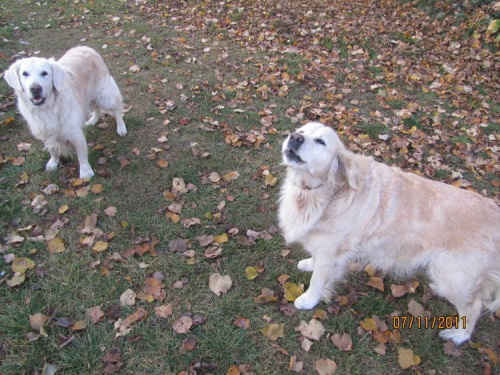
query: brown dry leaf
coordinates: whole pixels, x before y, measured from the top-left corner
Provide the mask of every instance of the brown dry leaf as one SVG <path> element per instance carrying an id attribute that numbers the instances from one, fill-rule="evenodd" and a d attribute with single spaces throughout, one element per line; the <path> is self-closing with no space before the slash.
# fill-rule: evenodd
<path id="1" fill-rule="evenodd" d="M 201 224 L 201 220 L 197 218 L 191 218 L 189 219 L 185 219 L 181 221 L 181 225 L 187 228 L 188 228 L 194 225 L 197 225 Z"/>
<path id="2" fill-rule="evenodd" d="M 29 316 L 30 324 L 31 328 L 35 330 L 38 330 L 44 326 L 47 322 L 49 318 L 49 317 L 41 313 L 36 313 L 34 314 Z"/>
<path id="3" fill-rule="evenodd" d="M 113 206 L 108 206 L 104 211 L 108 216 L 113 217 L 117 214 L 117 208 Z"/>
<path id="4" fill-rule="evenodd" d="M 407 349 L 399 347 L 398 348 L 398 363 L 402 369 L 407 369 L 413 366 L 419 365 L 421 361 L 421 358 L 417 355 L 415 355 L 411 349 Z"/>
<path id="5" fill-rule="evenodd" d="M 49 253 L 53 254 L 60 253 L 65 251 L 65 246 L 63 241 L 61 238 L 55 237 L 47 242 L 47 248 L 49 252 Z"/>
<path id="6" fill-rule="evenodd" d="M 228 181 L 228 182 L 236 179 L 239 178 L 240 174 L 240 173 L 236 171 L 231 171 L 233 172 L 229 172 L 223 176 L 226 181 Z"/>
<path id="7" fill-rule="evenodd" d="M 128 289 L 122 293 L 120 297 L 120 305 L 123 306 L 131 306 L 135 304 L 136 300 L 136 294 L 133 290 L 129 289 Z"/>
<path id="8" fill-rule="evenodd" d="M 120 349 L 119 349 L 115 347 L 111 347 L 106 353 L 102 359 L 103 362 L 105 366 L 104 373 L 107 374 L 111 374 L 116 372 L 119 371 L 124 364 L 123 360 L 121 357 L 120 353 Z"/>
<path id="9" fill-rule="evenodd" d="M 383 292 L 384 290 L 384 283 L 382 278 L 380 277 L 378 277 L 372 276 L 366 284 L 367 285 L 372 287 L 378 289 Z"/>
<path id="10" fill-rule="evenodd" d="M 167 160 L 161 159 L 160 158 L 157 162 L 157 166 L 161 168 L 165 168 L 168 167 L 169 164 Z"/>
<path id="11" fill-rule="evenodd" d="M 14 272 L 20 273 L 24 273 L 29 269 L 33 269 L 35 266 L 35 264 L 31 259 L 23 257 L 15 257 L 12 262 L 11 267 Z"/>
<path id="12" fill-rule="evenodd" d="M 339 334 L 337 333 L 331 336 L 331 340 L 333 343 L 339 350 L 347 352 L 352 350 L 352 342 L 351 335 L 349 334 Z"/>
<path id="13" fill-rule="evenodd" d="M 101 306 L 94 306 L 88 310 L 88 315 L 94 324 L 100 321 L 105 315 L 105 314 L 100 307 Z"/>
<path id="14" fill-rule="evenodd" d="M 241 372 L 237 366 L 233 364 L 233 366 L 232 364 L 228 370 L 227 369 L 226 375 L 240 375 L 241 373 Z"/>
<path id="15" fill-rule="evenodd" d="M 172 304 L 167 304 L 169 305 L 164 305 L 156 307 L 154 309 L 155 314 L 159 317 L 165 319 L 172 315 L 173 311 L 173 307 Z"/>
<path id="16" fill-rule="evenodd" d="M 322 309 L 315 309 L 313 316 L 313 318 L 317 318 L 322 320 L 326 320 L 328 317 L 328 315 L 326 311 Z"/>
<path id="17" fill-rule="evenodd" d="M 184 339 L 181 345 L 180 352 L 183 353 L 194 350 L 194 349 L 196 346 L 197 342 L 196 338 L 191 336 Z"/>
<path id="18" fill-rule="evenodd" d="M 69 208 L 69 206 L 67 205 L 61 205 L 63 206 L 59 207 L 58 211 L 60 214 L 64 214 Z"/>
<path id="19" fill-rule="evenodd" d="M 220 175 L 216 172 L 212 172 L 208 177 L 208 178 L 212 183 L 216 183 L 220 181 L 221 180 Z"/>
<path id="20" fill-rule="evenodd" d="M 102 184 L 94 184 L 96 185 L 92 185 L 91 190 L 94 194 L 98 194 L 102 193 L 105 189 Z"/>
<path id="21" fill-rule="evenodd" d="M 218 296 L 222 295 L 220 294 L 225 294 L 230 289 L 232 285 L 232 281 L 231 279 L 228 275 L 222 276 L 222 275 L 218 273 L 214 273 L 210 275 L 209 280 L 209 288 Z"/>
<path id="22" fill-rule="evenodd" d="M 334 374 L 338 367 L 338 366 L 333 360 L 327 359 L 317 359 L 315 362 L 315 368 L 319 375 L 329 375 Z"/>
<path id="23" fill-rule="evenodd" d="M 408 306 L 408 313 L 415 317 L 419 316 L 423 316 L 422 317 L 426 315 L 424 307 L 419 303 L 412 299 L 412 300 L 409 301 Z"/>
<path id="24" fill-rule="evenodd" d="M 383 343 L 379 343 L 374 349 L 374 351 L 380 355 L 386 355 L 386 345 Z"/>
<path id="25" fill-rule="evenodd" d="M 73 325 L 69 327 L 72 331 L 78 331 L 86 329 L 86 322 L 82 320 L 78 321 L 76 321 Z"/>
<path id="26" fill-rule="evenodd" d="M 268 288 L 262 288 L 261 293 L 258 297 L 254 298 L 254 302 L 258 304 L 262 304 L 270 302 L 275 302 L 279 299 L 277 298 L 279 297 L 275 296 L 274 292 Z"/>
<path id="27" fill-rule="evenodd" d="M 158 279 L 154 278 L 147 278 L 145 281 L 145 285 L 143 289 L 143 292 L 147 295 L 158 295 L 164 287 L 164 285 L 162 281 Z"/>
<path id="28" fill-rule="evenodd" d="M 239 328 L 244 329 L 248 329 L 250 326 L 250 320 L 241 316 L 238 316 L 234 321 L 233 323 Z"/>
<path id="29" fill-rule="evenodd" d="M 191 317 L 187 316 L 181 316 L 180 318 L 175 321 L 174 320 L 173 327 L 174 331 L 178 334 L 184 334 L 188 332 L 193 324 L 193 321 Z"/>
<path id="30" fill-rule="evenodd" d="M 303 367 L 303 363 L 302 361 L 298 361 L 296 360 L 296 356 L 291 356 L 290 359 L 288 371 L 298 372 L 298 373 L 302 371 Z"/>
<path id="31" fill-rule="evenodd" d="M 284 324 L 278 324 L 274 323 L 269 325 L 269 326 L 262 329 L 260 331 L 263 335 L 269 338 L 270 340 L 275 341 L 279 338 L 283 338 L 284 336 Z"/>
<path id="32" fill-rule="evenodd" d="M 302 320 L 299 325 L 294 330 L 301 333 L 305 337 L 312 340 L 319 340 L 323 335 L 325 331 L 323 324 L 319 321 L 315 319 L 311 319 L 309 323 Z"/>
<path id="33" fill-rule="evenodd" d="M 450 355 L 454 357 L 459 357 L 463 354 L 462 352 L 456 345 L 452 340 L 448 340 L 444 345 L 443 349 L 445 354 Z"/>
<path id="34" fill-rule="evenodd" d="M 146 318 L 148 314 L 146 310 L 142 308 L 139 308 L 133 313 L 128 316 L 127 317 L 125 320 L 128 324 L 131 324 L 141 320 L 143 320 Z"/>

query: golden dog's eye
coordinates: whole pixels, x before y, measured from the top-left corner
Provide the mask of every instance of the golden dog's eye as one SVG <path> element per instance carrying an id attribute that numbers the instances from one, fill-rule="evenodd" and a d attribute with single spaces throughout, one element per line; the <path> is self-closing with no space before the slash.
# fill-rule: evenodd
<path id="1" fill-rule="evenodd" d="M 315 142 L 321 145 L 326 146 L 325 142 L 321 139 L 320 138 L 317 138 L 316 140 L 315 138 Z"/>
<path id="2" fill-rule="evenodd" d="M 44 70 L 41 74 L 42 77 L 44 77 L 48 75 L 49 74 L 45 71 Z"/>

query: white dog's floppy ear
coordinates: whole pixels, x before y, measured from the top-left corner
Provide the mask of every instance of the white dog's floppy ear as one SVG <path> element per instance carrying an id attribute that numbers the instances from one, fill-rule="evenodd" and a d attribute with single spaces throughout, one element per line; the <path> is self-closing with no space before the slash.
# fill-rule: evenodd
<path id="1" fill-rule="evenodd" d="M 51 59 L 52 72 L 53 76 L 53 85 L 56 90 L 60 92 L 62 90 L 66 77 L 66 73 L 64 69 L 56 62 Z"/>
<path id="2" fill-rule="evenodd" d="M 339 185 L 346 182 L 353 189 L 357 189 L 356 170 L 356 166 L 354 160 L 346 149 L 342 149 L 334 159 L 331 166 L 329 179 L 332 182 Z"/>
<path id="3" fill-rule="evenodd" d="M 16 60 L 16 62 L 12 64 L 9 68 L 9 69 L 4 72 L 4 78 L 10 87 L 17 91 L 22 91 L 22 88 L 21 83 L 19 77 L 20 62 Z"/>

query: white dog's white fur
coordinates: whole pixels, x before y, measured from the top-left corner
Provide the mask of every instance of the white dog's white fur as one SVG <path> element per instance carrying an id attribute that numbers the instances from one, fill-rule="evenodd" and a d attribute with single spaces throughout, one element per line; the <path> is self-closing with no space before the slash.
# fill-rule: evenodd
<path id="1" fill-rule="evenodd" d="M 383 270 L 407 275 L 417 269 L 426 270 L 435 292 L 455 305 L 460 318 L 466 317 L 466 327 L 441 331 L 440 336 L 459 344 L 468 340 L 483 307 L 494 311 L 500 307 L 500 209 L 493 201 L 475 193 L 423 178 L 377 162 L 373 158 L 354 154 L 346 149 L 333 129 L 318 123 L 308 123 L 287 138 L 283 145 L 284 163 L 287 167 L 287 176 L 282 187 L 279 212 L 280 225 L 287 243 L 299 242 L 312 257 L 298 262 L 298 268 L 303 271 L 312 271 L 310 286 L 294 303 L 298 309 L 311 309 L 323 298 L 329 298 L 334 283 L 343 277 L 351 260 L 363 260 Z"/>
<path id="2" fill-rule="evenodd" d="M 88 160 L 88 148 L 83 129 L 83 125 L 95 125 L 102 113 L 112 114 L 117 120 L 117 133 L 121 136 L 125 136 L 127 132 L 123 117 L 123 108 L 122 97 L 116 84 L 100 55 L 89 47 L 80 46 L 71 49 L 59 60 L 31 57 L 18 60 L 5 72 L 4 77 L 8 84 L 14 89 L 18 99 L 18 108 L 28 124 L 33 135 L 43 142 L 51 157 L 46 166 L 46 170 L 56 170 L 59 164 L 60 156 L 69 156 L 76 153 L 80 166 L 79 177 L 84 179 L 91 178 L 94 174 Z"/>

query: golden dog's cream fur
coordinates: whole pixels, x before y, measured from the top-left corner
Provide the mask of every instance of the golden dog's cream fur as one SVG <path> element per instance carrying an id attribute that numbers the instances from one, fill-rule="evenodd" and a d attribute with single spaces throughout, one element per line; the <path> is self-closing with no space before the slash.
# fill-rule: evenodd
<path id="1" fill-rule="evenodd" d="M 55 170 L 59 164 L 60 156 L 68 156 L 76 153 L 80 166 L 79 178 L 91 178 L 94 174 L 88 160 L 88 148 L 83 129 L 83 125 L 94 125 L 98 120 L 101 113 L 110 113 L 116 118 L 117 132 L 120 136 L 125 136 L 127 132 L 123 118 L 123 108 L 122 97 L 116 84 L 100 55 L 89 47 L 80 46 L 71 49 L 59 60 L 31 57 L 16 61 L 5 73 L 4 77 L 7 82 L 16 92 L 19 110 L 27 122 L 33 135 L 43 142 L 51 157 L 46 166 L 46 170 Z"/>
<path id="2" fill-rule="evenodd" d="M 283 145 L 284 163 L 287 167 L 287 176 L 282 187 L 279 212 L 279 220 L 286 242 L 299 242 L 312 257 L 298 263 L 299 270 L 313 271 L 309 289 L 294 302 L 298 309 L 311 309 L 323 298 L 328 298 L 334 283 L 343 277 L 351 260 L 363 260 L 385 271 L 408 274 L 417 269 L 425 269 L 432 282 L 431 286 L 438 295 L 447 299 L 456 306 L 460 317 L 466 317 L 466 327 L 442 331 L 440 336 L 459 344 L 468 340 L 483 307 L 494 311 L 500 307 L 500 209 L 493 201 L 475 193 L 423 178 L 377 162 L 373 158 L 354 154 L 345 148 L 333 129 L 318 123 L 308 123 L 287 138 Z"/>

